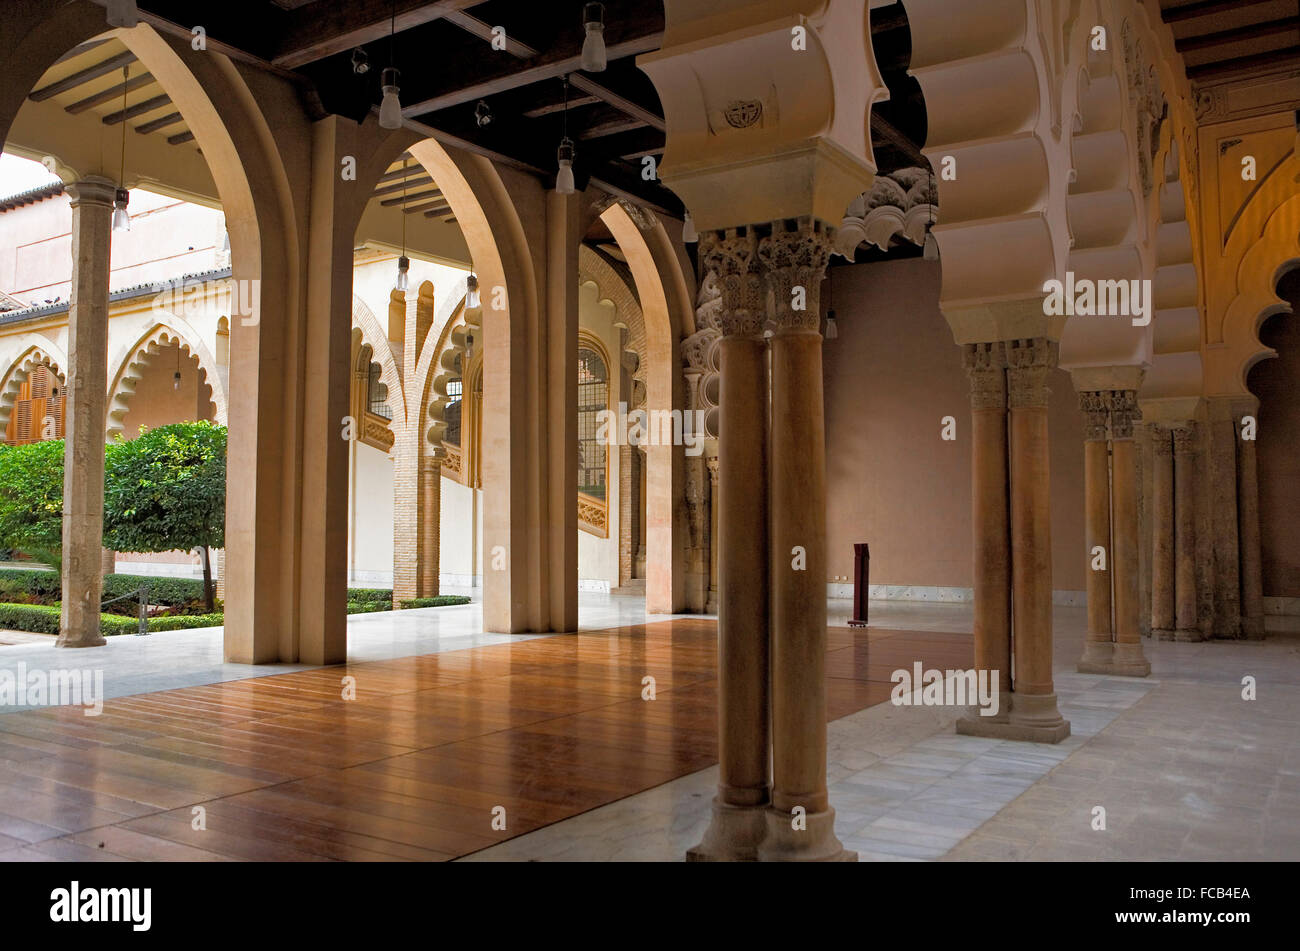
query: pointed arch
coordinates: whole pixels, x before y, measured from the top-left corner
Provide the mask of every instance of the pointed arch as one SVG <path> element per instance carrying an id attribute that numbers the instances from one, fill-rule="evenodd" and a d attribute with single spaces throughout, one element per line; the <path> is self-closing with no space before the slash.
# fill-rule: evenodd
<path id="1" fill-rule="evenodd" d="M 47 366 L 56 374 L 61 383 L 66 384 L 66 372 L 63 368 L 68 365 L 67 355 L 62 350 L 46 338 L 33 334 L 26 334 L 19 346 L 25 347 L 9 365 L 0 381 L 0 441 L 4 440 L 11 414 L 23 381 L 33 368 L 39 365 Z"/>
<path id="2" fill-rule="evenodd" d="M 197 362 L 200 375 L 200 383 L 208 386 L 211 392 L 210 401 L 214 408 L 214 420 L 222 425 L 228 425 L 228 408 L 225 390 L 214 356 L 183 321 L 174 318 L 159 321 L 137 339 L 116 362 L 118 368 L 110 379 L 106 425 L 106 438 L 110 440 L 124 435 L 124 422 L 130 408 L 131 400 L 144 367 L 161 349 L 175 345 L 179 347 L 183 357 L 192 357 Z"/>

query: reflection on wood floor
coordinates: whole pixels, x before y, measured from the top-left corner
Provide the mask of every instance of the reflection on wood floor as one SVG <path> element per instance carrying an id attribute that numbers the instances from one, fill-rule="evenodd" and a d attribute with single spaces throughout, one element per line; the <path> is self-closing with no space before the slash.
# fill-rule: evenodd
<path id="1" fill-rule="evenodd" d="M 86 717 L 79 706 L 0 715 L 0 860 L 439 860 L 460 856 L 709 766 L 716 761 L 716 624 L 711 618 L 678 620 L 152 693 L 105 701 L 102 716 Z M 828 718 L 835 719 L 889 699 L 891 673 L 918 660 L 928 667 L 965 668 L 973 663 L 971 635 L 832 627 L 828 642 Z M 355 677 L 356 700 L 343 700 L 343 677 Z M 641 699 L 646 675 L 655 679 L 655 700 Z M 504 807 L 506 829 L 492 827 L 497 806 Z"/>

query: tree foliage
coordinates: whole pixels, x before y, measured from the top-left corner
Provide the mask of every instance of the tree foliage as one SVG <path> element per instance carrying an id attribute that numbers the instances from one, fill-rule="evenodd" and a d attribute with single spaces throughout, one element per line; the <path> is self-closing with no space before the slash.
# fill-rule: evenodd
<path id="1" fill-rule="evenodd" d="M 18 446 L 0 445 L 0 546 L 21 550 L 58 569 L 61 560 L 64 475 L 64 440 L 51 440 Z"/>

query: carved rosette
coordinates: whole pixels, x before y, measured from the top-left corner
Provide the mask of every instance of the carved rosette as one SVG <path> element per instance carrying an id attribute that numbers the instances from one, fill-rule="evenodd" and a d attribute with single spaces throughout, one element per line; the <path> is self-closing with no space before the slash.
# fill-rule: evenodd
<path id="1" fill-rule="evenodd" d="M 1195 425 L 1192 421 L 1183 425 L 1172 428 L 1173 440 L 1173 452 L 1177 455 L 1193 454 L 1196 450 L 1195 439 Z"/>
<path id="2" fill-rule="evenodd" d="M 1084 438 L 1085 442 L 1106 441 L 1108 437 L 1108 420 L 1111 404 L 1109 391 L 1083 391 L 1078 394 L 1080 408 L 1085 417 Z"/>
<path id="3" fill-rule="evenodd" d="M 1006 406 L 1006 360 L 1004 344 L 999 342 L 967 344 L 963 346 L 963 363 L 969 378 L 971 390 L 971 406 L 973 410 L 1003 410 Z"/>
<path id="4" fill-rule="evenodd" d="M 1112 440 L 1130 440 L 1134 438 L 1135 425 L 1143 417 L 1137 403 L 1137 395 L 1135 390 L 1110 391 L 1110 412 Z"/>
<path id="5" fill-rule="evenodd" d="M 1051 371 L 1057 366 L 1059 357 L 1059 343 L 1044 337 L 1009 341 L 1007 346 L 1008 378 L 1008 405 L 1010 409 L 1025 408 L 1047 408 L 1050 391 L 1047 384 Z"/>
<path id="6" fill-rule="evenodd" d="M 832 232 L 817 222 L 807 222 L 794 231 L 781 230 L 782 224 L 776 224 L 772 233 L 759 243 L 758 252 L 774 302 L 774 319 L 777 332 L 790 331 L 804 331 L 819 332 L 821 320 L 820 303 L 820 289 L 832 248 Z M 804 306 L 797 311 L 793 305 L 800 297 Z"/>
<path id="7" fill-rule="evenodd" d="M 714 233 L 701 237 L 701 254 L 706 268 L 716 274 L 718 287 L 721 292 L 721 307 L 716 316 L 717 326 L 724 336 L 756 336 L 761 333 L 765 319 L 765 292 L 758 254 L 757 239 L 752 231 L 742 236 L 731 230 L 723 234 Z"/>

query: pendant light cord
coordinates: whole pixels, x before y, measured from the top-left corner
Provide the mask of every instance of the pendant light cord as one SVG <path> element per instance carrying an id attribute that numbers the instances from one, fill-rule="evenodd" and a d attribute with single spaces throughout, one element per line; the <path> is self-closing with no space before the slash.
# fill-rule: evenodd
<path id="1" fill-rule="evenodd" d="M 124 176 L 126 133 L 128 124 L 126 115 L 127 105 L 127 97 L 129 86 L 129 65 L 123 67 L 124 78 L 123 101 L 123 108 L 121 146 L 121 153 L 119 183 L 119 187 L 125 188 Z"/>
<path id="2" fill-rule="evenodd" d="M 406 229 L 405 225 L 406 219 L 406 209 L 407 179 L 406 175 L 407 169 L 407 159 L 403 158 L 402 204 L 401 208 L 402 220 L 402 256 L 405 256 L 406 244 Z"/>

